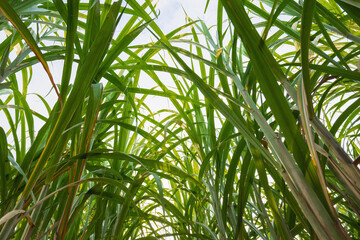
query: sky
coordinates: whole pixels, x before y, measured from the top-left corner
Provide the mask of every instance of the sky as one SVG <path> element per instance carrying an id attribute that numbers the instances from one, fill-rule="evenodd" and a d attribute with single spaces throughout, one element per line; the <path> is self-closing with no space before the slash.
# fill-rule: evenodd
<path id="1" fill-rule="evenodd" d="M 170 31 L 176 27 L 183 25 L 185 22 L 185 11 L 188 16 L 194 20 L 200 19 L 205 21 L 209 25 L 216 23 L 216 16 L 217 0 L 210 0 L 208 8 L 205 14 L 204 11 L 206 4 L 206 0 L 159 0 L 157 7 L 159 9 L 160 13 L 159 19 L 157 21 L 160 27 L 166 32 Z"/>

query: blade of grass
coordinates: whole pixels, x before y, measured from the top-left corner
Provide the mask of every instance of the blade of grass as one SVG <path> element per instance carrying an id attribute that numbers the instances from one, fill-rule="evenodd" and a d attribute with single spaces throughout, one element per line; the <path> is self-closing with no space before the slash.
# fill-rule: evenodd
<path id="1" fill-rule="evenodd" d="M 16 12 L 7 1 L 7 0 L 0 2 L 0 11 L 13 25 L 19 32 L 27 43 L 38 59 L 41 63 L 42 65 L 49 77 L 52 85 L 55 90 L 56 93 L 60 102 L 61 106 L 63 105 L 62 100 L 55 83 L 53 77 L 45 60 L 36 42 L 30 32 L 20 18 Z"/>

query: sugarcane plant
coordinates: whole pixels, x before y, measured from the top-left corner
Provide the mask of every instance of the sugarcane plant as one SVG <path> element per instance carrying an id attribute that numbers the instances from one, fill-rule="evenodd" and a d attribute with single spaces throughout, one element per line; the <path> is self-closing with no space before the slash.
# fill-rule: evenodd
<path id="1" fill-rule="evenodd" d="M 204 1 L 205 5 L 217 4 L 217 24 L 209 27 L 204 21 L 187 18 L 183 26 L 165 34 L 158 26 L 156 4 L 149 0 L 104 1 L 92 0 L 87 2 L 55 0 L 0 0 L 1 59 L 0 66 L 0 176 L 1 180 L 0 239 L 356 239 L 360 237 L 359 110 L 359 42 L 359 4 L 355 1 L 291 1 L 238 1 L 234 0 Z M 35 94 L 46 110 L 45 114 L 36 110 L 29 91 L 39 70 L 45 73 L 55 101 L 51 103 L 46 96 Z M 54 76 L 48 64 L 53 62 L 62 68 L 61 76 Z M 155 110 L 153 98 L 168 102 L 169 107 Z M 144 81 L 151 81 L 153 87 L 143 86 Z"/>

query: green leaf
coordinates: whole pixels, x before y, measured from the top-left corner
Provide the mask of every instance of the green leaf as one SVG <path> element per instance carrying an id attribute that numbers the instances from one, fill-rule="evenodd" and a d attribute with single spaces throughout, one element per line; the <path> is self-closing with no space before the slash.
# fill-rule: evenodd
<path id="1" fill-rule="evenodd" d="M 22 21 L 16 12 L 11 6 L 8 2 L 9 1 L 5 0 L 0 2 L 0 11 L 13 25 L 19 32 L 28 45 L 41 63 L 43 67 L 47 73 L 58 97 L 61 104 L 62 106 L 62 100 L 58 91 L 52 75 L 42 53 L 33 37 L 30 32 L 26 26 Z"/>
<path id="2" fill-rule="evenodd" d="M 10 168 L 10 164 L 8 158 L 8 148 L 6 135 L 2 127 L 0 127 L 0 174 L 1 190 L 0 194 L 1 198 L 1 202 L 4 202 L 7 198 L 7 192 L 8 194 L 7 185 L 7 175 L 9 174 Z M 1 209 L 1 213 L 5 213 L 5 205 L 3 205 Z"/>

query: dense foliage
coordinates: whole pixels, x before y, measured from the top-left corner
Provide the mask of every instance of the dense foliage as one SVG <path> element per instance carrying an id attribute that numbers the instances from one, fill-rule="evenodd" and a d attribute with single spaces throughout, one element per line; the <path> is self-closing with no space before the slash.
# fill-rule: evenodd
<path id="1" fill-rule="evenodd" d="M 185 25 L 166 34 L 156 25 L 157 9 L 150 0 L 103 1 L 23 0 L 0 0 L 0 29 L 3 40 L 0 44 L 0 185 L 0 239 L 294 239 L 360 239 L 360 217 L 360 137 L 360 75 L 359 71 L 360 37 L 360 6 L 357 0 L 314 1 L 278 0 L 218 0 L 218 7 L 216 26 L 207 26 L 205 22 L 188 19 Z M 35 95 L 47 110 L 47 114 L 38 113 L 28 90 L 37 76 L 34 65 L 41 65 L 46 72 L 53 87 L 51 91 L 58 99 L 54 106 L 46 96 Z M 62 67 L 61 79 L 53 77 L 48 65 L 52 61 Z M 154 111 L 154 100 L 168 102 L 169 107 Z M 140 36 L 150 31 L 153 42 L 145 42 Z M 142 81 L 152 81 L 155 87 L 146 87 Z"/>

